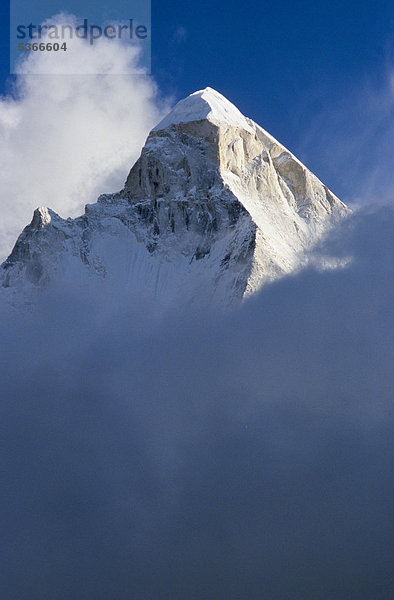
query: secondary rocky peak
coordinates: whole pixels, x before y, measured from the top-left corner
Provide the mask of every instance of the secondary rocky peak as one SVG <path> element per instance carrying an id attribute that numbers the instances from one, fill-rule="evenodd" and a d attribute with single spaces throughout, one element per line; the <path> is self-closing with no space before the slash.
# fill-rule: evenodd
<path id="1" fill-rule="evenodd" d="M 34 212 L 32 221 L 30 226 L 33 228 L 38 229 L 50 224 L 52 219 L 53 211 L 45 207 L 38 207 Z"/>
<path id="2" fill-rule="evenodd" d="M 209 87 L 203 90 L 197 91 L 177 103 L 173 109 L 154 129 L 154 131 L 159 131 L 180 123 L 185 123 L 206 120 L 217 125 L 228 125 L 252 131 L 246 119 L 238 109 L 233 104 L 217 91 Z"/>

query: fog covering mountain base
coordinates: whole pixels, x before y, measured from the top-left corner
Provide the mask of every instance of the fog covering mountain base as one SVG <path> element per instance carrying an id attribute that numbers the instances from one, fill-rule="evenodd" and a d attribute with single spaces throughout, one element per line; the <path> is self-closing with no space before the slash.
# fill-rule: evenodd
<path id="1" fill-rule="evenodd" d="M 327 228 L 349 213 L 345 205 L 337 198 L 285 148 L 259 126 L 242 115 L 237 108 L 216 91 L 206 88 L 182 100 L 150 134 L 138 160 L 131 170 L 123 190 L 117 193 L 101 195 L 96 204 L 86 206 L 85 214 L 77 219 L 63 219 L 50 209 L 40 208 L 35 211 L 31 224 L 23 231 L 10 255 L 0 268 L 0 292 L 15 304 L 28 302 L 48 287 L 65 284 L 83 287 L 99 281 L 115 296 L 121 295 L 147 302 L 153 300 L 162 309 L 178 304 L 214 304 L 219 307 L 232 306 L 259 290 L 261 286 L 299 268 L 307 262 L 306 252 L 326 233 Z"/>
<path id="2" fill-rule="evenodd" d="M 351 257 L 345 268 L 322 272 L 311 267 L 266 286 L 239 308 L 221 316 L 208 310 L 171 310 L 165 319 L 153 319 L 149 304 L 113 306 L 105 295 L 75 292 L 68 286 L 60 287 L 27 314 L 2 308 L 0 323 L 1 472 L 1 597 L 7 600 L 109 600 L 150 600 L 155 597 L 164 600 L 286 600 L 293 598 L 320 600 L 387 600 L 393 596 L 393 387 L 393 209 L 353 215 L 338 228 L 319 252 L 327 256 Z"/>

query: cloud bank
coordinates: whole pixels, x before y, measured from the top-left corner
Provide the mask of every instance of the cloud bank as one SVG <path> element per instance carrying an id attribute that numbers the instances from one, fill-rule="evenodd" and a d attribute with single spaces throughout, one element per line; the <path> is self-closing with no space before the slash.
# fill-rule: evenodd
<path id="1" fill-rule="evenodd" d="M 205 600 L 366 599 L 387 600 L 392 594 L 394 478 L 392 460 L 393 421 L 392 396 L 393 386 L 393 209 L 387 208 L 356 215 L 328 240 L 323 253 L 354 258 L 345 269 L 323 272 L 312 269 L 275 283 L 232 314 L 189 313 L 181 309 L 160 321 L 151 320 L 148 309 L 128 306 L 112 311 L 96 297 L 73 298 L 69 289 L 25 317 L 8 315 L 0 321 L 0 396 L 2 400 L 2 538 L 3 599 L 14 600 L 65 599 Z"/>
<path id="2" fill-rule="evenodd" d="M 66 53 L 32 53 L 21 66 L 12 95 L 0 98 L 0 160 L 2 167 L 0 198 L 1 209 L 0 232 L 0 261 L 9 254 L 21 230 L 31 219 L 33 210 L 39 206 L 49 206 L 64 217 L 80 215 L 86 203 L 95 202 L 99 194 L 116 191 L 122 188 L 129 169 L 137 158 L 149 131 L 163 115 L 154 81 L 138 69 L 138 52 L 135 47 L 124 45 L 118 40 L 98 40 L 93 47 L 82 40 L 73 39 L 74 52 Z M 45 72 L 56 58 L 57 75 L 31 75 L 41 70 Z M 88 75 L 72 75 L 82 69 Z M 94 75 L 105 67 L 106 75 Z M 126 77 L 116 73 L 130 73 Z"/>

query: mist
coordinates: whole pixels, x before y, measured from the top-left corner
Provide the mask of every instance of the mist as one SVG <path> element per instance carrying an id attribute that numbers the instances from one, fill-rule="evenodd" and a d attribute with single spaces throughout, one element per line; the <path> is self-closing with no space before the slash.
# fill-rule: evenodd
<path id="1" fill-rule="evenodd" d="M 4 578 L 2 597 L 8 600 L 62 599 L 208 600 L 263 599 L 387 599 L 393 594 L 393 412 L 392 408 L 393 372 L 393 208 L 358 211 L 333 233 L 315 255 L 347 258 L 345 268 L 324 271 L 312 267 L 268 286 L 241 307 L 229 313 L 194 311 L 180 306 L 159 319 L 148 306 L 110 305 L 104 296 L 61 289 L 27 314 L 1 307 L 0 392 L 2 403 L 2 567 Z"/>

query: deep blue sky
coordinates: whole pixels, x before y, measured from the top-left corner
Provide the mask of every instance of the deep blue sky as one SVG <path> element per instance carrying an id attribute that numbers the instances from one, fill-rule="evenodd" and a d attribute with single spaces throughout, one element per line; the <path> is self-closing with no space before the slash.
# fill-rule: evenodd
<path id="1" fill-rule="evenodd" d="M 219 1 L 187 3 L 182 0 L 168 2 L 152 1 L 152 72 L 162 92 L 179 98 L 208 85 L 217 89 L 237 105 L 243 113 L 257 121 L 302 158 L 307 158 L 313 170 L 339 193 L 347 191 L 331 168 L 325 169 L 325 163 L 311 152 L 311 142 L 304 148 L 304 133 L 315 116 L 320 116 L 324 109 L 348 103 L 349 119 L 355 119 L 351 98 L 367 79 L 372 86 L 380 87 L 392 50 L 394 10 L 392 1 L 352 0 L 299 0 L 232 2 L 223 3 Z M 0 92 L 4 93 L 8 71 L 8 25 L 7 2 L 3 2 L 1 11 L 0 64 Z M 360 114 L 354 130 L 367 116 Z M 347 122 L 346 110 L 340 121 Z"/>

